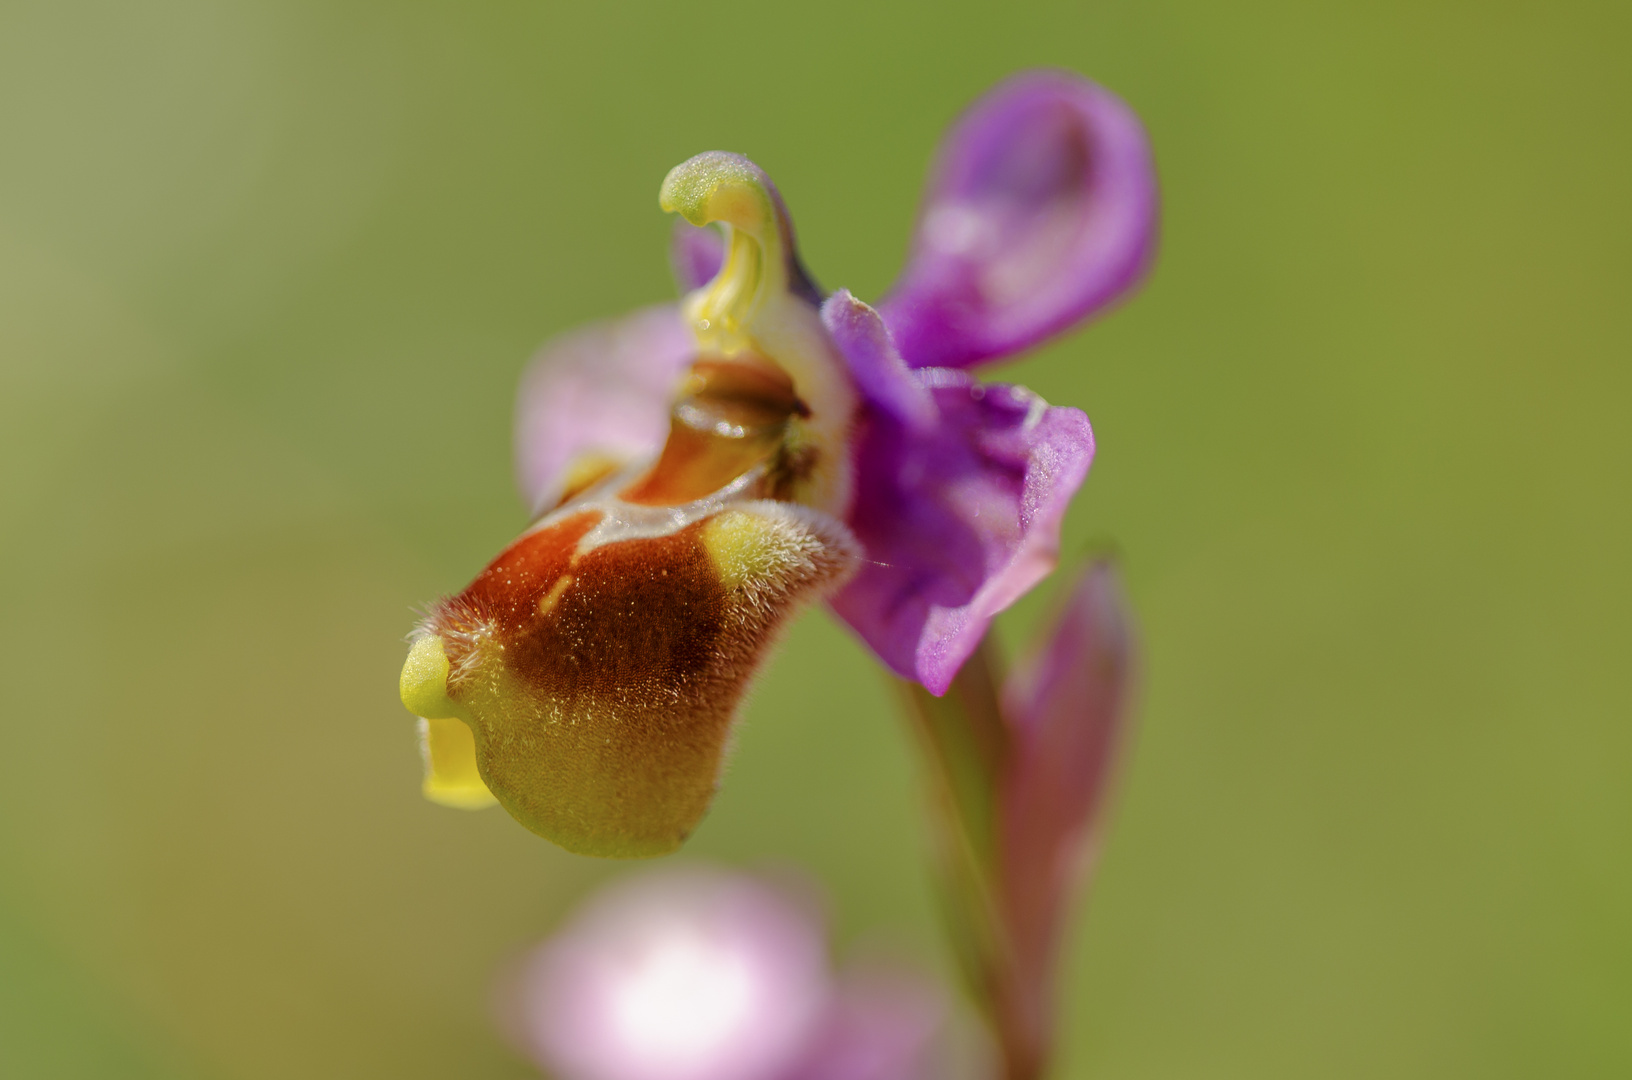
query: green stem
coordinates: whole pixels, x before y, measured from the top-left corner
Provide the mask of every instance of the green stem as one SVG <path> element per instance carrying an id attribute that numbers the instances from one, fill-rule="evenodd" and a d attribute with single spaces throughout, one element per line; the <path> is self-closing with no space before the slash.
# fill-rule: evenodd
<path id="1" fill-rule="evenodd" d="M 1042 1075 L 1045 1055 L 1036 1034 L 1024 1019 L 1023 994 L 1003 892 L 998 845 L 998 784 L 1009 755 L 1010 736 L 1000 714 L 998 692 L 1003 672 L 998 650 L 988 637 L 962 667 L 945 695 L 937 698 L 915 683 L 902 683 L 907 713 L 924 754 L 936 871 L 953 951 L 973 996 L 993 1032 L 1002 1057 L 1004 1080 L 1033 1080 Z"/>

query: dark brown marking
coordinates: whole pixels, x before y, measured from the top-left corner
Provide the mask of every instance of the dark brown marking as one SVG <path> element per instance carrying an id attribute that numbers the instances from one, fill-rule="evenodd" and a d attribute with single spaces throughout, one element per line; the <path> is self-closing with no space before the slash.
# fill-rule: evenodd
<path id="1" fill-rule="evenodd" d="M 467 590 L 438 609 L 431 627 L 443 636 L 455 669 L 449 695 L 470 710 L 482 776 L 497 798 L 520 822 L 571 850 L 597 855 L 648 856 L 675 849 L 705 813 L 713 795 L 733 717 L 743 690 L 776 631 L 801 596 L 844 574 L 850 554 L 841 539 L 840 546 L 751 589 L 725 589 L 703 541 L 706 520 L 665 536 L 614 541 L 574 557 L 578 542 L 600 517 L 587 510 L 522 537 L 480 574 Z"/>

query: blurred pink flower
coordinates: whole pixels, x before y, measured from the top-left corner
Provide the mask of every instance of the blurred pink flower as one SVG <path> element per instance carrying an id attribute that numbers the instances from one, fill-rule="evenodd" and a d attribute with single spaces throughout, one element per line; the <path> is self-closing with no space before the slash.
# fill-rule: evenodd
<path id="1" fill-rule="evenodd" d="M 943 1026 L 944 1006 L 938 990 L 917 974 L 894 968 L 859 968 L 837 976 L 830 969 L 823 921 L 813 900 L 782 884 L 751 875 L 690 868 L 643 873 L 616 884 L 590 900 L 559 933 L 527 956 L 505 1000 L 509 1028 L 526 1053 L 561 1080 L 914 1080 L 925 1077 Z"/>
<path id="2" fill-rule="evenodd" d="M 946 1022 L 945 1004 L 937 990 L 918 975 L 898 968 L 857 966 L 843 972 L 815 1039 L 806 1046 L 794 1068 L 779 1080 L 929 1080 L 939 1059 L 939 1039 Z"/>

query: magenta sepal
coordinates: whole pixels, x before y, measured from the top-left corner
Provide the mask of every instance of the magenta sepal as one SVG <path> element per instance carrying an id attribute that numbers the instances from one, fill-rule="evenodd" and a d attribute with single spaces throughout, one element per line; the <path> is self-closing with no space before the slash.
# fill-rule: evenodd
<path id="1" fill-rule="evenodd" d="M 891 669 L 940 695 L 984 635 L 992 618 L 1049 573 L 1056 563 L 1063 514 L 1093 460 L 1094 440 L 1087 418 L 1080 410 L 1050 406 L 1024 388 L 978 382 L 966 373 L 944 369 L 909 369 L 899 357 L 878 314 L 842 290 L 824 304 L 823 319 L 868 401 L 856 443 L 855 496 L 847 521 L 867 552 L 867 563 L 830 604 Z"/>

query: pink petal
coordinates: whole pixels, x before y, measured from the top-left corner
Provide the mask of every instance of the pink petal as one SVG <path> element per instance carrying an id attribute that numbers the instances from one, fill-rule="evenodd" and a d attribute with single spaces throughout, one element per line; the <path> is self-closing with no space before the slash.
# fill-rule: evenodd
<path id="1" fill-rule="evenodd" d="M 831 601 L 834 608 L 889 667 L 940 695 L 981 639 L 992 618 L 1026 592 L 1055 566 L 1064 512 L 1089 468 L 1095 442 L 1086 415 L 1075 409 L 1052 407 L 1022 387 L 981 384 L 963 372 L 941 369 L 909 371 L 896 356 L 887 331 L 873 310 L 841 291 L 824 306 L 823 317 L 868 402 L 856 446 L 855 497 L 847 521 L 866 552 L 857 576 Z"/>
<path id="2" fill-rule="evenodd" d="M 689 292 L 709 282 L 718 272 L 724 260 L 725 250 L 724 238 L 718 229 L 710 226 L 698 227 L 677 216 L 671 236 L 670 253 L 671 268 L 682 292 Z"/>
<path id="3" fill-rule="evenodd" d="M 516 466 L 522 494 L 536 510 L 556 503 L 566 469 L 586 453 L 629 463 L 658 453 L 667 435 L 672 394 L 697 346 L 676 304 L 646 308 L 624 317 L 583 326 L 545 344 L 524 372 L 518 395 L 516 426 Z"/>
<path id="4" fill-rule="evenodd" d="M 915 367 L 963 367 L 1028 349 L 1104 308 L 1136 284 L 1150 263 L 1154 248 L 1158 200 L 1154 167 L 1143 124 L 1119 98 L 1088 80 L 1064 71 L 1036 71 L 1012 78 L 975 103 L 944 138 L 922 204 L 908 265 L 891 292 L 878 304 L 907 363 Z"/>

